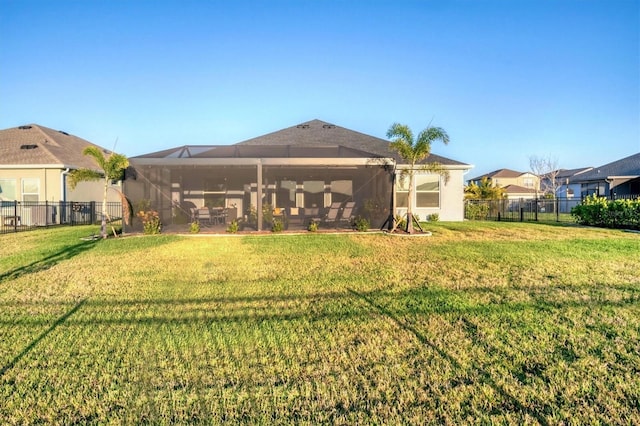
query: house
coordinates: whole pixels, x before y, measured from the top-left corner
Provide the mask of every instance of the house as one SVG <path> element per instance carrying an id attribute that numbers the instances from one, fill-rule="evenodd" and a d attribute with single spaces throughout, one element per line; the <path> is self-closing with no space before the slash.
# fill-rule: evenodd
<path id="1" fill-rule="evenodd" d="M 182 220 L 185 214 L 191 217 L 199 208 L 224 209 L 227 219 L 240 217 L 249 222 L 255 220 L 257 229 L 262 229 L 264 216 L 282 215 L 288 223 L 300 225 L 323 218 L 332 206 L 345 206 L 347 202 L 356 203 L 350 218 L 357 215 L 369 219 L 373 227 L 382 227 L 392 213 L 400 214 L 406 211 L 408 188 L 398 177 L 403 164 L 397 155 L 390 150 L 388 141 L 318 120 L 314 120 L 231 145 L 184 146 L 130 158 L 130 166 L 124 184 L 125 193 L 134 206 L 141 201 L 147 201 L 158 210 L 164 224 Z M 463 174 L 473 166 L 432 154 L 426 161 L 440 163 L 449 173 L 448 180 L 438 174 L 418 173 L 416 177 L 415 212 L 423 219 L 432 214 L 438 214 L 441 220 L 463 221 Z"/>
<path id="2" fill-rule="evenodd" d="M 580 185 L 580 194 L 581 198 L 591 195 L 595 195 L 607 197 L 631 197 L 640 196 L 640 153 L 637 153 L 624 158 L 592 169 L 576 176 L 570 182 Z"/>
<path id="3" fill-rule="evenodd" d="M 101 183 L 91 182 L 81 182 L 74 190 L 68 186 L 68 176 L 70 172 L 79 168 L 97 169 L 93 159 L 83 155 L 84 148 L 95 145 L 85 140 L 62 131 L 55 130 L 35 124 L 31 124 L 8 129 L 0 130 L 0 205 L 4 210 L 13 203 L 36 208 L 36 204 L 55 203 L 70 201 L 86 202 L 93 201 L 101 201 L 103 196 L 103 187 Z M 19 216 L 23 225 L 30 225 L 43 219 L 36 220 L 36 216 L 21 208 L 21 213 L 12 215 L 8 220 L 6 212 L 2 212 L 3 219 L 0 223 L 1 227 L 12 220 L 17 221 Z M 50 223 L 55 213 L 47 213 L 46 223 Z M 113 201 L 121 201 L 114 195 Z"/>
<path id="4" fill-rule="evenodd" d="M 495 186 L 503 187 L 505 191 L 505 196 L 509 199 L 533 199 L 539 194 L 540 188 L 540 180 L 537 176 L 529 172 L 520 172 L 508 169 L 500 169 L 468 180 L 478 186 L 485 177 Z"/>
<path id="5" fill-rule="evenodd" d="M 546 176 L 542 176 L 541 184 L 543 187 L 555 189 L 555 196 L 558 198 L 569 199 L 580 196 L 581 192 L 581 184 L 574 181 L 580 175 L 593 169 L 593 167 L 582 167 L 584 168 L 568 169 L 560 169 L 553 172 Z"/>

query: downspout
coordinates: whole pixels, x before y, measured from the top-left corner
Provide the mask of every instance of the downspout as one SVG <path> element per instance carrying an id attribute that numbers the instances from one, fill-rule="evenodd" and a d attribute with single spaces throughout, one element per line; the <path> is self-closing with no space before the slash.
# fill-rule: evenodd
<path id="1" fill-rule="evenodd" d="M 60 184 L 61 192 L 60 190 L 61 197 L 58 208 L 59 214 L 59 221 L 62 225 L 63 218 L 62 215 L 64 210 L 66 213 L 66 208 L 63 207 L 66 202 L 67 195 L 66 186 L 66 176 L 70 173 L 70 168 L 67 167 L 60 175 Z"/>
<path id="2" fill-rule="evenodd" d="M 70 172 L 70 168 L 66 168 L 66 170 L 63 170 L 60 176 L 61 197 L 60 201 L 62 202 L 66 202 L 66 181 L 66 177 L 69 173 Z"/>

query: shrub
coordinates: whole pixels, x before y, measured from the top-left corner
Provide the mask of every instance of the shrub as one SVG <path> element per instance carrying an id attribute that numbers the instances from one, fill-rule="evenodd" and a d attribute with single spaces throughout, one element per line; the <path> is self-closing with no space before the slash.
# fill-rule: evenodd
<path id="1" fill-rule="evenodd" d="M 195 221 L 190 223 L 190 233 L 194 234 L 199 233 L 201 229 L 198 221 Z"/>
<path id="2" fill-rule="evenodd" d="M 353 225 L 356 230 L 361 232 L 365 232 L 369 230 L 370 226 L 370 224 L 369 220 L 360 216 L 358 216 L 354 221 Z"/>
<path id="3" fill-rule="evenodd" d="M 576 206 L 571 209 L 571 214 L 578 223 L 585 225 L 615 228 L 625 227 L 640 228 L 640 199 L 632 200 L 608 200 L 604 197 L 600 197 L 593 195 L 585 198 L 581 204 Z"/>
<path id="4" fill-rule="evenodd" d="M 465 218 L 472 220 L 483 220 L 487 218 L 489 214 L 489 205 L 485 203 L 467 203 L 465 210 Z"/>
<path id="5" fill-rule="evenodd" d="M 237 220 L 232 220 L 228 226 L 226 230 L 227 233 L 237 233 L 239 229 L 239 224 Z"/>
<path id="6" fill-rule="evenodd" d="M 427 217 L 428 221 L 437 222 L 439 221 L 439 214 L 437 213 L 433 213 Z"/>
<path id="7" fill-rule="evenodd" d="M 148 235 L 151 234 L 159 234 L 162 228 L 162 224 L 160 220 L 158 212 L 154 210 L 149 210 L 145 211 L 139 211 L 136 216 L 141 219 L 143 226 L 143 233 Z"/>
<path id="8" fill-rule="evenodd" d="M 316 232 L 318 229 L 319 224 L 317 221 L 311 220 L 307 228 L 309 232 Z"/>
<path id="9" fill-rule="evenodd" d="M 284 223 L 282 220 L 278 219 L 273 219 L 272 228 L 271 227 L 272 232 L 282 232 L 284 229 Z"/>

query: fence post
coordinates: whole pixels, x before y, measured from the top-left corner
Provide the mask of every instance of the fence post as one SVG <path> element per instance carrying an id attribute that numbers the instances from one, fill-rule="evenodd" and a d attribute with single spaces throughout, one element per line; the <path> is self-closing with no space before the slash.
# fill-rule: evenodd
<path id="1" fill-rule="evenodd" d="M 534 206 L 535 210 L 534 215 L 534 219 L 537 223 L 538 221 L 538 215 L 539 203 L 538 205 L 539 200 L 536 196 Z"/>
<path id="2" fill-rule="evenodd" d="M 520 209 L 520 222 L 523 222 L 524 220 L 524 207 L 521 206 Z"/>
<path id="3" fill-rule="evenodd" d="M 14 232 L 18 232 L 17 228 L 18 224 L 18 215 L 17 204 L 18 204 L 17 200 L 14 200 L 14 218 L 13 222 L 14 228 Z"/>
<path id="4" fill-rule="evenodd" d="M 90 204 L 90 224 L 92 225 L 96 223 L 96 212 L 95 205 L 96 205 L 95 201 L 91 201 Z"/>

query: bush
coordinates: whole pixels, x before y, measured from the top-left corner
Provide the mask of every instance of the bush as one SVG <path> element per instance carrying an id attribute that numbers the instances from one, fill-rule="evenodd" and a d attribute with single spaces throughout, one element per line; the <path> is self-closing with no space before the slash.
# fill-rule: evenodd
<path id="1" fill-rule="evenodd" d="M 319 224 L 317 221 L 311 220 L 307 228 L 309 232 L 316 232 L 318 229 Z"/>
<path id="2" fill-rule="evenodd" d="M 361 232 L 365 232 L 369 230 L 370 226 L 370 224 L 369 220 L 360 216 L 358 216 L 354 221 L 353 225 L 356 230 Z"/>
<path id="3" fill-rule="evenodd" d="M 487 218 L 489 214 L 489 205 L 485 203 L 475 204 L 477 203 L 467 203 L 465 210 L 465 217 L 470 220 L 483 220 Z"/>
<path id="4" fill-rule="evenodd" d="M 232 220 L 228 226 L 226 230 L 227 233 L 237 233 L 239 229 L 239 224 L 237 220 Z"/>
<path id="5" fill-rule="evenodd" d="M 437 222 L 439 221 L 439 214 L 437 213 L 433 213 L 427 217 L 428 221 Z"/>
<path id="6" fill-rule="evenodd" d="M 609 200 L 604 197 L 600 197 L 593 195 L 585 198 L 581 204 L 576 206 L 571 209 L 571 214 L 579 224 L 602 227 L 617 228 L 627 227 L 636 229 L 640 227 L 640 199 L 632 200 Z"/>
<path id="7" fill-rule="evenodd" d="M 198 221 L 193 221 L 195 222 L 190 223 L 190 233 L 194 234 L 199 233 L 201 229 Z"/>
<path id="8" fill-rule="evenodd" d="M 271 227 L 272 232 L 282 232 L 284 229 L 284 223 L 282 220 L 278 219 L 273 219 L 272 228 Z"/>
<path id="9" fill-rule="evenodd" d="M 149 210 L 145 211 L 139 211 L 136 216 L 141 219 L 143 226 L 143 233 L 148 235 L 151 234 L 159 234 L 162 228 L 162 224 L 160 220 L 158 212 L 154 210 Z"/>

